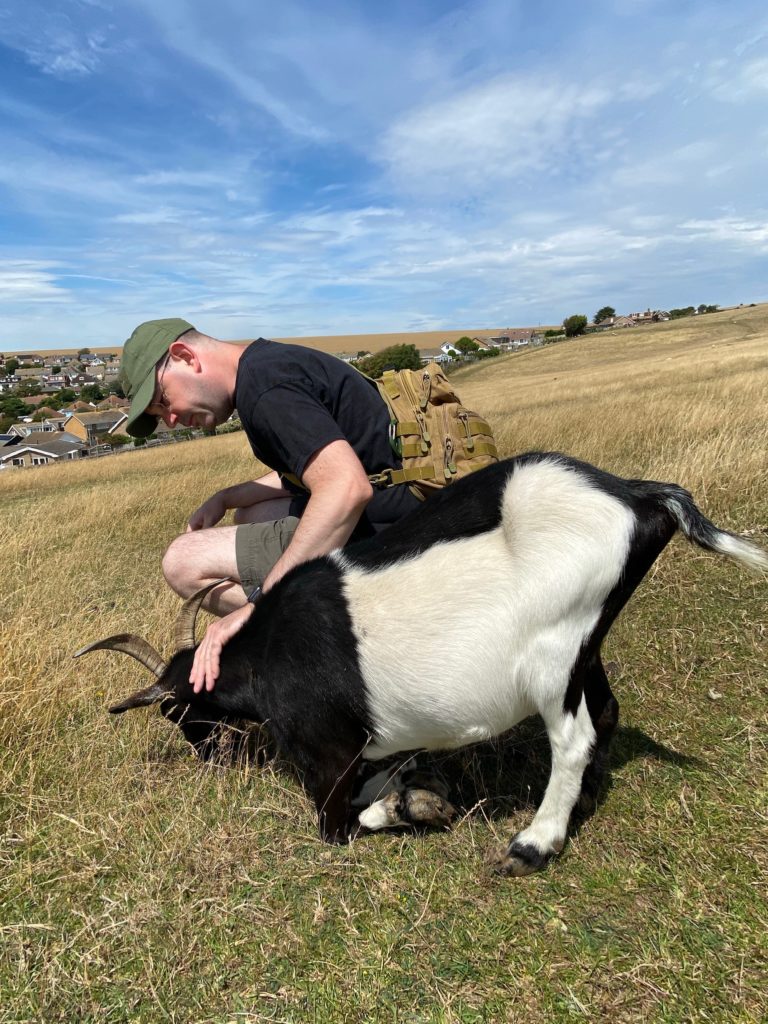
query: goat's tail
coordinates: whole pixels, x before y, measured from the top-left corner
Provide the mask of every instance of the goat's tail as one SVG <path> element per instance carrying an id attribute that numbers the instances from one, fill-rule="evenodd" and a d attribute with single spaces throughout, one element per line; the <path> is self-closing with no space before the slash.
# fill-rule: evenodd
<path id="1" fill-rule="evenodd" d="M 673 484 L 664 484 L 659 487 L 658 495 L 661 502 L 675 520 L 679 528 L 689 541 L 703 548 L 738 560 L 754 571 L 768 573 L 768 553 L 757 545 L 734 534 L 719 528 L 703 515 L 695 503 L 690 493 L 683 488 Z"/>

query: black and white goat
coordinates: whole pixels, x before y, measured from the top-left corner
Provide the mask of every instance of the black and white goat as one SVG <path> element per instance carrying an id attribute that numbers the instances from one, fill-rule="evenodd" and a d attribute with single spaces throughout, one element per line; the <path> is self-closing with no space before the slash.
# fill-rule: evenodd
<path id="1" fill-rule="evenodd" d="M 499 871 L 519 875 L 534 871 L 562 849 L 573 806 L 594 804 L 619 711 L 601 662 L 600 647 L 615 618 L 678 528 L 700 547 L 732 557 L 757 570 L 768 570 L 768 555 L 754 545 L 714 526 L 679 485 L 620 479 L 572 458 L 550 453 L 531 453 L 490 466 L 452 485 L 375 538 L 306 563 L 292 570 L 261 600 L 246 627 L 225 647 L 215 691 L 194 695 L 188 682 L 195 640 L 187 636 L 168 665 L 138 637 L 120 636 L 85 647 L 126 649 L 154 671 L 158 681 L 111 709 L 114 713 L 159 701 L 193 743 L 204 745 L 215 722 L 243 719 L 265 722 L 279 749 L 298 766 L 317 806 L 321 835 L 330 842 L 345 841 L 359 824 L 350 800 L 360 760 L 378 760 L 403 751 L 452 749 L 495 737 L 535 712 L 543 717 L 552 750 L 551 777 L 532 824 L 513 838 L 496 862 Z M 390 820 L 376 804 L 359 814 L 359 823 L 376 827 Z"/>

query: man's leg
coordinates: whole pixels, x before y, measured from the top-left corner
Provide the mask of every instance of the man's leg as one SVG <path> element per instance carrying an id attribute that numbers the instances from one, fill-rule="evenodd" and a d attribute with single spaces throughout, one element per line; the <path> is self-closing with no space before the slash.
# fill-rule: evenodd
<path id="1" fill-rule="evenodd" d="M 186 598 L 214 580 L 227 577 L 241 582 L 225 583 L 211 591 L 204 603 L 205 608 L 217 615 L 224 615 L 243 605 L 249 592 L 264 579 L 292 538 L 299 520 L 287 515 L 290 499 L 272 499 L 238 511 L 241 525 L 217 527 L 182 534 L 171 543 L 163 558 L 162 569 L 167 582 L 179 596 Z"/>

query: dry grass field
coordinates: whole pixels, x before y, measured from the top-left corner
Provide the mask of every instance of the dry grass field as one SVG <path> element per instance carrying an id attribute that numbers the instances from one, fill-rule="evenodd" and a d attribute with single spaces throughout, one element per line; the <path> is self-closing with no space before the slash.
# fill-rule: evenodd
<path id="1" fill-rule="evenodd" d="M 506 1021 L 759 1022 L 768 1018 L 766 729 L 768 583 L 676 539 L 623 614 L 606 645 L 622 712 L 601 807 L 573 835 L 562 857 L 542 874 L 521 880 L 495 878 L 484 868 L 483 854 L 527 821 L 547 782 L 548 752 L 541 724 L 530 720 L 501 742 L 438 758 L 464 812 L 450 833 L 374 835 L 343 848 L 324 847 L 316 837 L 314 811 L 287 765 L 201 766 L 156 710 L 111 719 L 105 706 L 146 680 L 138 663 L 104 652 L 73 662 L 72 651 L 109 633 L 134 630 L 168 653 L 177 603 L 160 580 L 159 557 L 193 508 L 214 489 L 255 473 L 244 435 L 237 434 L 81 464 L 0 474 L 3 613 L 0 622 L 0 1022 L 377 1022 L 465 1024 Z M 567 342 L 473 366 L 455 376 L 463 400 L 492 419 L 504 454 L 535 448 L 564 450 L 619 473 L 681 482 L 717 523 L 768 544 L 768 307 L 759 307 Z"/>

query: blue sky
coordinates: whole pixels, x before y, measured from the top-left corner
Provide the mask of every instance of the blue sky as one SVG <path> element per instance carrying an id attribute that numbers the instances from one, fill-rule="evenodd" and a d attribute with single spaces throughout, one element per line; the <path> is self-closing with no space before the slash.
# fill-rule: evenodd
<path id="1" fill-rule="evenodd" d="M 724 304 L 768 300 L 768 10 L 764 2 L 613 0 L 344 3 L 246 0 L 0 0 L 0 349 L 120 344 L 140 320 L 181 315 L 218 337 L 282 336 L 538 324 L 611 304 L 621 311 L 704 303 Z"/>

